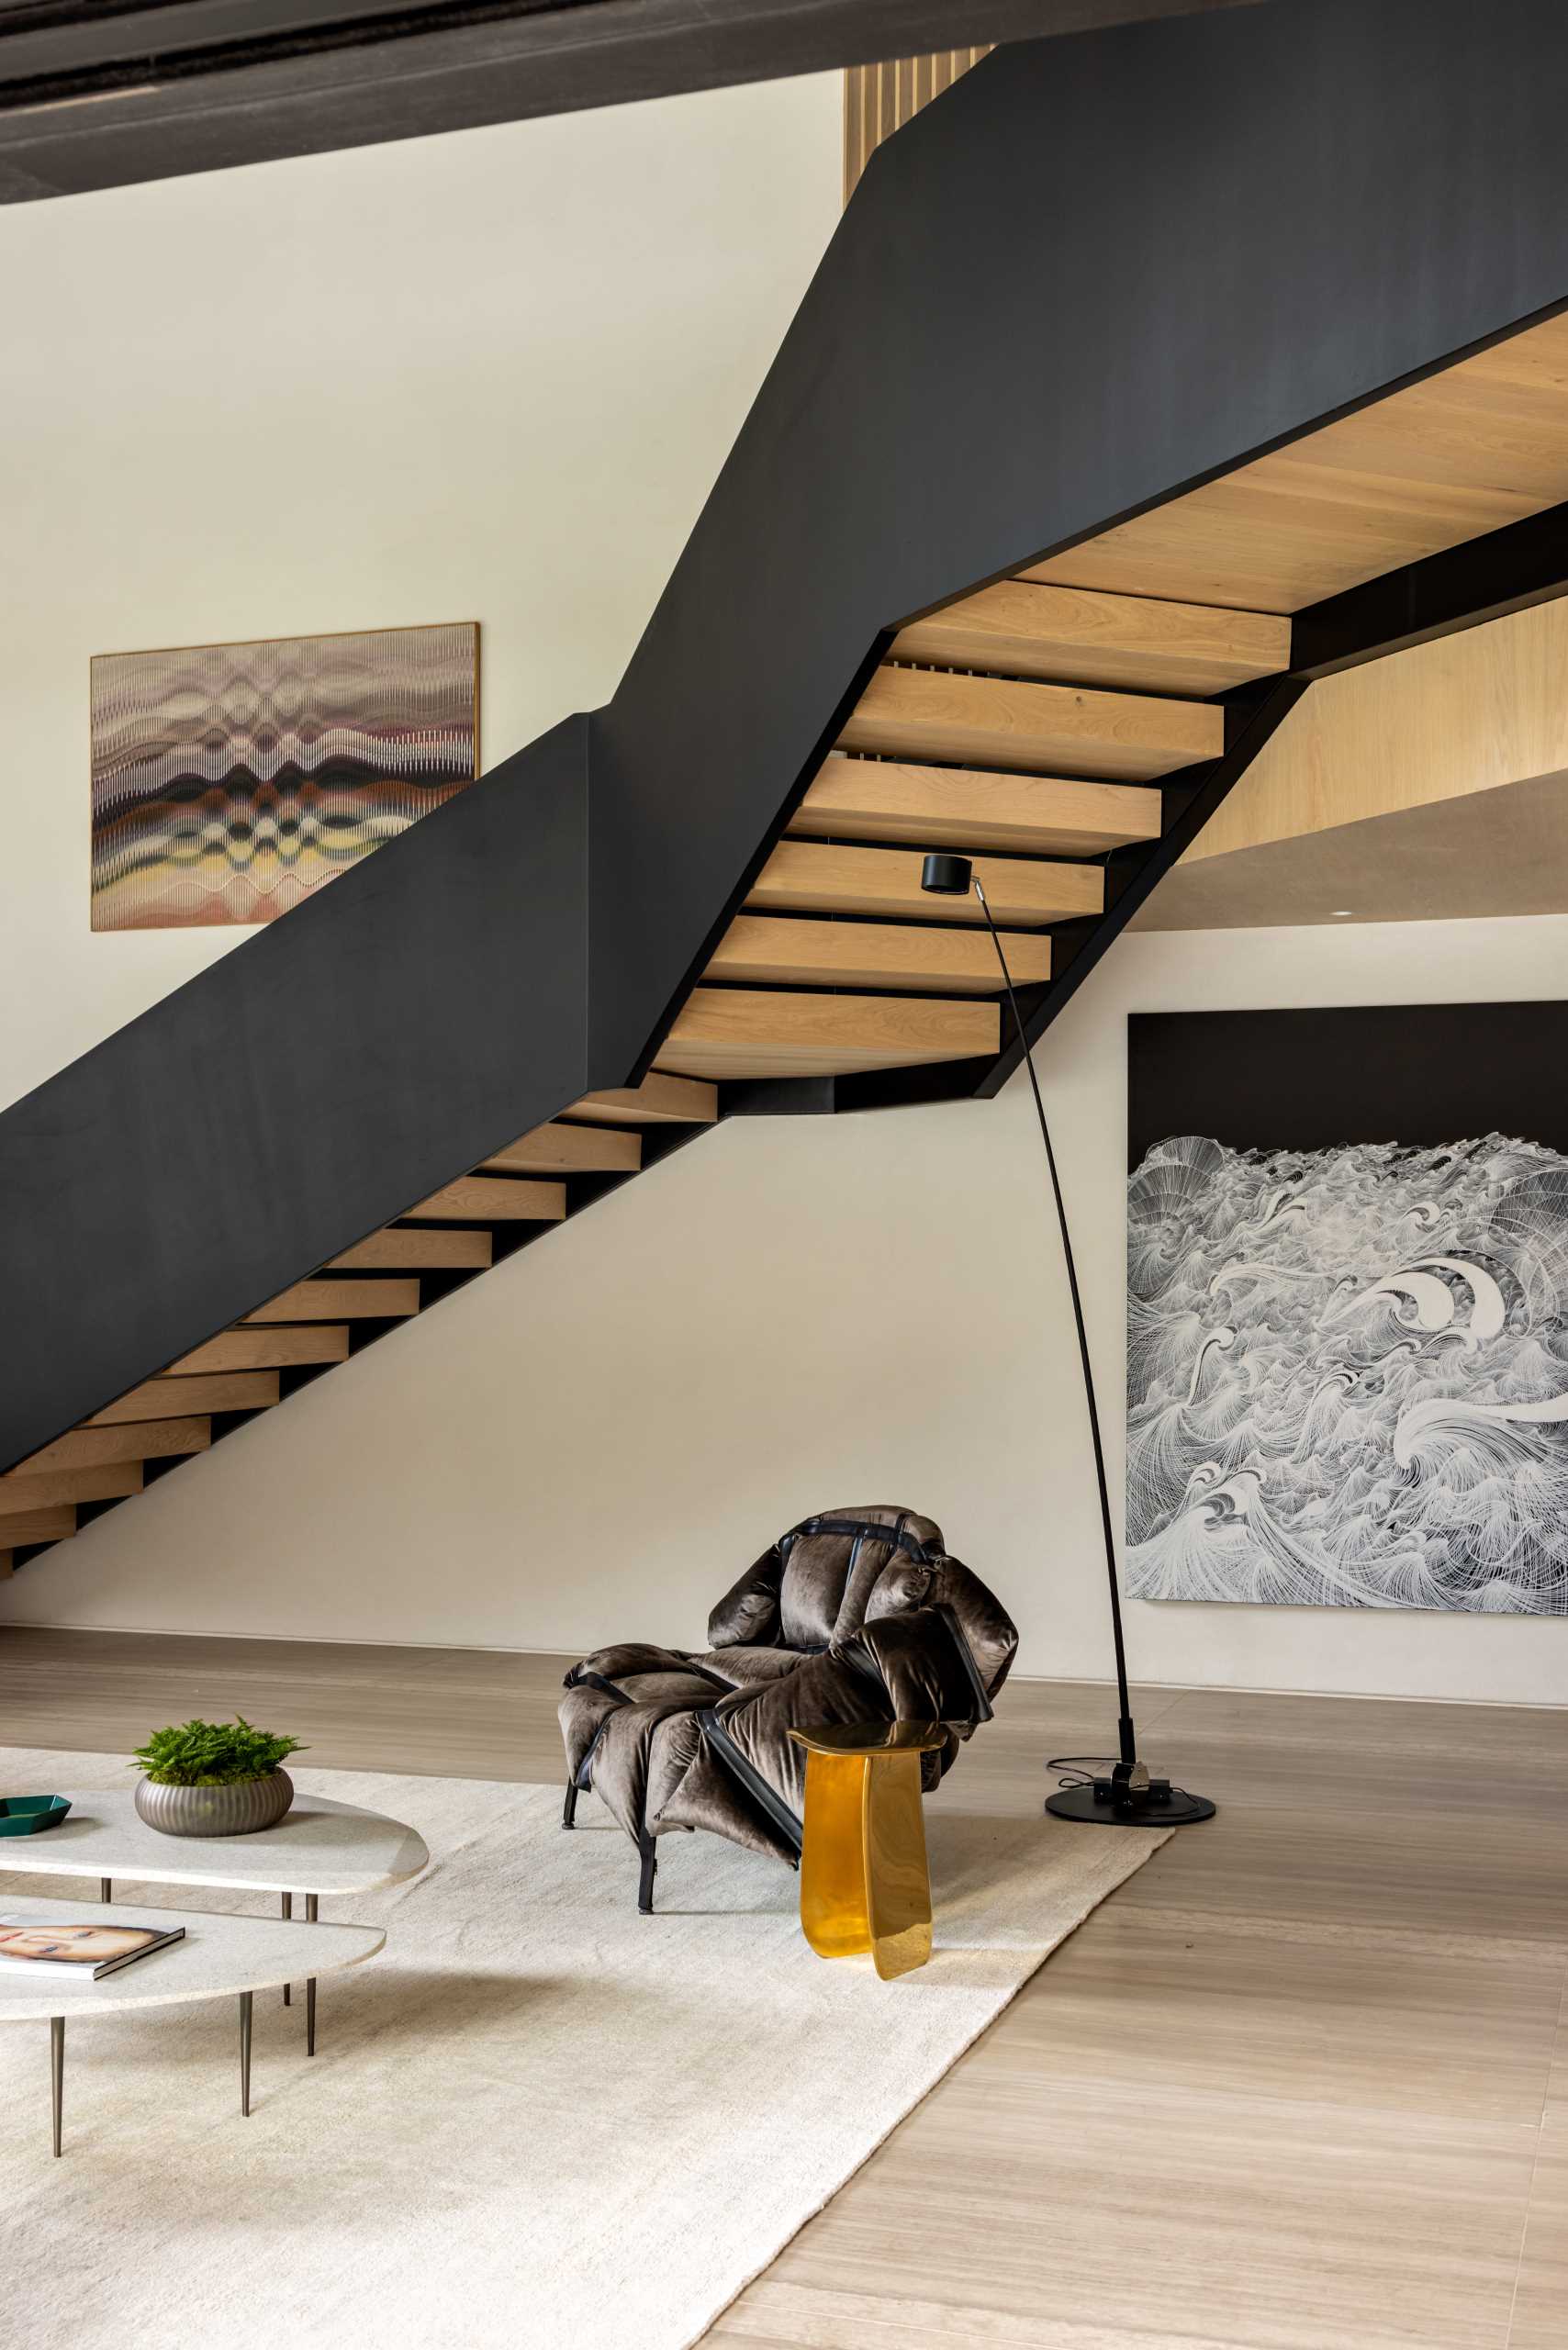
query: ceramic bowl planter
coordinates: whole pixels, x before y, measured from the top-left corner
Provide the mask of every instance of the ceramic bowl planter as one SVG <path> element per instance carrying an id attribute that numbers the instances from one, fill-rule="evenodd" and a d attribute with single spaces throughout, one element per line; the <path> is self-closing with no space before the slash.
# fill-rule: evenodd
<path id="1" fill-rule="evenodd" d="M 289 1774 L 280 1768 L 263 1777 L 218 1785 L 174 1785 L 140 1779 L 134 1798 L 138 1814 L 147 1825 L 163 1834 L 189 1837 L 228 1837 L 259 1831 L 272 1827 L 288 1812 L 295 1794 Z"/>

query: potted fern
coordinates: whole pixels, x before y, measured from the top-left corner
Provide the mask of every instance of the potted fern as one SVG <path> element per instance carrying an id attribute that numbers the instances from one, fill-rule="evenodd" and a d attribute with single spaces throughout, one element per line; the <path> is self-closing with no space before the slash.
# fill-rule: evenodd
<path id="1" fill-rule="evenodd" d="M 241 1716 L 231 1722 L 214 1724 L 197 1719 L 156 1730 L 133 1757 L 144 1772 L 135 1794 L 136 1809 L 143 1821 L 158 1831 L 176 1836 L 218 1837 L 254 1832 L 273 1826 L 287 1813 L 295 1793 L 290 1776 L 280 1767 L 286 1755 L 300 1750 L 301 1741 L 256 1729 Z"/>

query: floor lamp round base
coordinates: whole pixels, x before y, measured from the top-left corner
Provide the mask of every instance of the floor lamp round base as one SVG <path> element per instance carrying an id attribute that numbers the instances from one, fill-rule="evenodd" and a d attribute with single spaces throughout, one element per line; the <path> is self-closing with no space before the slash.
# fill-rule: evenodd
<path id="1" fill-rule="evenodd" d="M 1209 1799 L 1175 1789 L 1164 1799 L 1137 1807 L 1117 1806 L 1098 1796 L 1091 1784 L 1064 1788 L 1047 1798 L 1044 1808 L 1049 1815 L 1070 1821 L 1103 1826 L 1174 1827 L 1200 1822 L 1214 1817 L 1217 1807 Z"/>

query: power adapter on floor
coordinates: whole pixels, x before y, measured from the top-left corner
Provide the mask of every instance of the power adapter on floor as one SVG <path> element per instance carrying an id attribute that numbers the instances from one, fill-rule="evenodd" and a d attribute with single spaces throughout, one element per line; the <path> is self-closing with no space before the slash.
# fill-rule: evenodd
<path id="1" fill-rule="evenodd" d="M 1166 1778 L 1149 1777 L 1145 1787 L 1137 1790 L 1121 1786 L 1111 1777 L 1095 1777 L 1092 1782 L 1095 1800 L 1108 1805 L 1116 1804 L 1122 1808 L 1139 1809 L 1157 1807 L 1170 1802 L 1171 1782 Z"/>

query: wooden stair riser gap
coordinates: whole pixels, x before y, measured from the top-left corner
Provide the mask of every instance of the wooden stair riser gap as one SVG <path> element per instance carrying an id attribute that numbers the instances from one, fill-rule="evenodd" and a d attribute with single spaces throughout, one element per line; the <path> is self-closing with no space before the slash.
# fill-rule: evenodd
<path id="1" fill-rule="evenodd" d="M 911 1067 L 995 1054 L 1000 1039 L 1000 1018 L 995 1005 L 954 1000 L 751 990 L 698 987 L 679 1012 L 658 1058 L 678 1072 L 726 1078 L 829 1075 L 869 1069 Z"/>
<path id="2" fill-rule="evenodd" d="M 502 1177 L 467 1176 L 443 1187 L 408 1213 L 415 1218 L 480 1222 L 551 1222 L 562 1220 L 566 1213 L 565 1185 L 558 1182 L 517 1181 Z"/>
<path id="3" fill-rule="evenodd" d="M 171 1378 L 265 1368 L 330 1365 L 345 1362 L 350 1354 L 350 1335 L 346 1326 L 274 1327 L 240 1326 L 218 1334 L 170 1366 L 162 1376 Z"/>
<path id="4" fill-rule="evenodd" d="M 743 914 L 734 920 L 702 977 L 710 982 L 905 989 L 965 995 L 994 995 L 1002 984 L 990 938 L 969 928 L 925 929 L 903 922 L 872 923 Z M 1048 936 L 1005 933 L 1004 946 L 1016 979 L 1042 982 L 1050 977 L 1051 951 Z"/>
<path id="5" fill-rule="evenodd" d="M 425 1230 L 396 1225 L 370 1236 L 328 1262 L 327 1271 L 385 1272 L 413 1271 L 476 1271 L 489 1270 L 494 1259 L 490 1233 L 467 1229 Z"/>
<path id="6" fill-rule="evenodd" d="M 747 911 L 812 912 L 849 914 L 874 913 L 929 922 L 935 916 L 983 925 L 984 915 L 974 895 L 935 900 L 921 889 L 921 859 L 911 852 L 880 848 L 831 846 L 814 842 L 780 842 L 763 869 L 747 901 Z M 1103 878 L 1097 867 L 980 857 L 975 868 L 997 923 L 1031 927 L 1103 910 Z"/>
<path id="7" fill-rule="evenodd" d="M 147 1381 L 84 1424 L 88 1428 L 176 1418 L 191 1413 L 212 1414 L 255 1411 L 275 1405 L 281 1397 L 276 1371 L 259 1371 Z"/>
<path id="8" fill-rule="evenodd" d="M 1047 681 L 1085 684 L 1202 699 L 1289 666 L 1289 625 L 1279 616 L 1043 585 L 1016 578 L 980 590 L 899 632 L 890 657 Z"/>
<path id="9" fill-rule="evenodd" d="M 309 1280 L 297 1283 L 244 1318 L 241 1327 L 280 1323 L 392 1318 L 414 1315 L 419 1311 L 420 1294 L 418 1280 L 349 1279 Z"/>
<path id="10" fill-rule="evenodd" d="M 5 1522 L 6 1518 L 59 1505 L 124 1498 L 142 1492 L 145 1480 L 140 1461 L 17 1477 L 0 1476 L 0 1539 L 12 1539 Z"/>
<path id="11" fill-rule="evenodd" d="M 7 1472 L 11 1478 L 27 1479 L 58 1471 L 95 1468 L 110 1464 L 186 1454 L 207 1449 L 212 1439 L 209 1417 L 186 1416 L 168 1419 L 108 1426 L 86 1426 L 67 1433 Z"/>
<path id="12" fill-rule="evenodd" d="M 72 1505 L 59 1505 L 52 1507 L 8 1514 L 0 1518 L 0 1538 L 14 1550 L 28 1545 L 50 1543 L 71 1539 L 77 1530 L 76 1510 Z"/>
<path id="13" fill-rule="evenodd" d="M 609 1125 L 599 1126 L 552 1123 L 532 1132 L 482 1162 L 483 1172 L 529 1176 L 559 1176 L 575 1173 L 636 1172 L 641 1165 L 641 1135 L 635 1131 Z"/>
<path id="14" fill-rule="evenodd" d="M 972 677 L 953 672 L 885 666 L 878 671 L 839 737 L 839 749 L 885 753 L 908 760 L 941 759 L 985 767 L 1144 781 L 1219 754 L 1224 745 L 1224 716 L 1214 705 L 1107 693 L 1087 688 Z"/>
<path id="15" fill-rule="evenodd" d="M 792 836 L 907 843 L 977 855 L 988 850 L 1082 857 L 1159 836 L 1161 795 L 1158 787 L 1107 784 L 1081 778 L 1033 777 L 961 767 L 926 766 L 835 753 L 829 755 L 788 828 Z"/>
<path id="16" fill-rule="evenodd" d="M 716 1084 L 655 1070 L 637 1087 L 602 1091 L 585 1096 L 561 1114 L 573 1120 L 611 1125 L 710 1125 L 717 1122 L 719 1113 Z"/>

